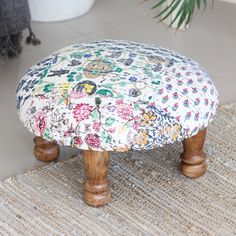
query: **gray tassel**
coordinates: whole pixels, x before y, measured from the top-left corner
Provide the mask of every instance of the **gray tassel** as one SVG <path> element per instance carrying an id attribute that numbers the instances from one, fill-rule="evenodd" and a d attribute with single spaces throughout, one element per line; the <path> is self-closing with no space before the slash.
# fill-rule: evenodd
<path id="1" fill-rule="evenodd" d="M 26 38 L 26 42 L 27 44 L 38 45 L 42 42 L 37 38 L 32 30 L 30 24 L 28 27 L 29 32 L 29 36 Z"/>

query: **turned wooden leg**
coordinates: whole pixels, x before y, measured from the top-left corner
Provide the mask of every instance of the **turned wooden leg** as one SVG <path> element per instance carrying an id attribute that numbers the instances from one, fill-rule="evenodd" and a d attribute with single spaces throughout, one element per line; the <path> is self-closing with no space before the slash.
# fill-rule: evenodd
<path id="1" fill-rule="evenodd" d="M 110 192 L 108 176 L 109 160 L 109 152 L 103 151 L 104 152 L 96 151 L 82 151 L 84 166 L 85 171 L 84 192 L 84 200 L 88 205 L 96 207 L 102 206 L 108 203 L 111 197 L 111 193 Z"/>
<path id="2" fill-rule="evenodd" d="M 184 151 L 181 155 L 181 162 L 180 167 L 182 174 L 183 174 L 188 177 L 194 178 L 199 177 L 205 173 L 206 169 L 206 162 L 205 164 L 206 155 L 203 150 L 206 133 L 207 128 L 203 130 L 198 132 L 195 136 L 188 138 L 183 141 Z"/>
<path id="3" fill-rule="evenodd" d="M 53 142 L 48 141 L 43 139 L 44 138 L 39 137 L 35 137 L 34 140 L 35 145 L 34 152 L 36 158 L 41 161 L 48 162 L 56 160 L 58 157 L 60 152 L 59 145 Z"/>

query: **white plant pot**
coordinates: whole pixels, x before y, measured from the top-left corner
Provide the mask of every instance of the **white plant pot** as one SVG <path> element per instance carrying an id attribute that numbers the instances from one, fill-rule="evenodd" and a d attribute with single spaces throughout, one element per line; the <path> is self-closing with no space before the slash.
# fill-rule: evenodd
<path id="1" fill-rule="evenodd" d="M 95 0 L 29 0 L 29 5 L 31 13 L 31 17 L 32 21 L 44 22 L 48 22 L 59 21 L 67 20 L 81 16 L 89 11 L 93 4 L 94 4 Z"/>

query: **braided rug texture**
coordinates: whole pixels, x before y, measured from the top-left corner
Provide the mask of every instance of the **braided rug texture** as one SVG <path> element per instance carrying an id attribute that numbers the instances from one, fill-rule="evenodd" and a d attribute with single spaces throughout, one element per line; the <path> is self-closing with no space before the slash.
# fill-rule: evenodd
<path id="1" fill-rule="evenodd" d="M 112 153 L 110 168 L 110 175 L 112 195 L 112 200 L 108 205 L 101 208 L 91 208 L 82 201 L 83 181 L 84 176 L 82 158 L 74 157 L 67 161 L 51 164 L 43 168 L 10 178 L 0 183 L 0 235 L 99 235 L 103 236 L 110 235 L 196 235 L 214 235 L 225 236 L 236 235 L 236 108 L 236 104 L 232 104 L 221 107 L 213 122 L 210 126 L 205 147 L 208 157 L 208 171 L 203 177 L 196 179 L 190 179 L 181 175 L 178 169 L 179 163 L 179 155 L 182 150 L 181 143 L 145 152 Z"/>

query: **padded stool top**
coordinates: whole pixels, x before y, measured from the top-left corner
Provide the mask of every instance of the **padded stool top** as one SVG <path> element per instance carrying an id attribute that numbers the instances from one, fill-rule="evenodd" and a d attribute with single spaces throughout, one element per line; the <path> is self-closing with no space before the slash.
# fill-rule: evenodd
<path id="1" fill-rule="evenodd" d="M 207 73 L 198 63 L 174 52 L 160 47 L 135 42 L 108 40 L 76 44 L 65 48 L 44 59 L 28 70 L 20 82 L 17 91 L 17 105 L 20 118 L 27 129 L 36 135 L 63 145 L 75 146 L 81 149 L 90 150 L 124 151 L 128 149 L 150 149 L 179 141 L 197 134 L 199 130 L 205 128 L 212 119 L 218 107 L 218 93 Z"/>

